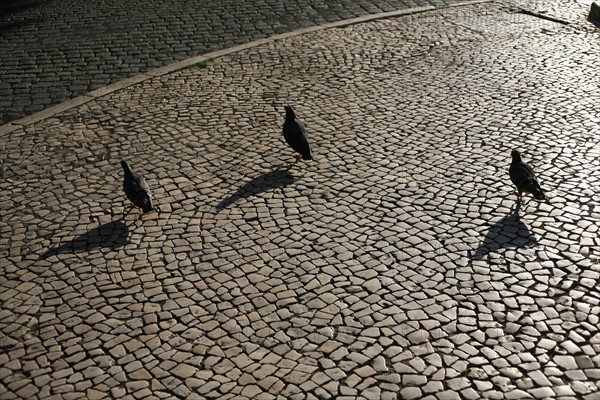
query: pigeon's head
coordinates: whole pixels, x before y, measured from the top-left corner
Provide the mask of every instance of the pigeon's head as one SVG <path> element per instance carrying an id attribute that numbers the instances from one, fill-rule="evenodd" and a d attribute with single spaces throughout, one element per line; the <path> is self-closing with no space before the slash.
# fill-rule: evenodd
<path id="1" fill-rule="evenodd" d="M 291 119 L 295 118 L 295 113 L 292 107 L 288 105 L 287 105 L 284 107 L 286 112 L 286 118 L 291 118 Z"/>
<path id="2" fill-rule="evenodd" d="M 520 152 L 514 149 L 511 151 L 511 155 L 513 159 L 515 159 L 520 160 L 521 158 Z"/>
<path id="3" fill-rule="evenodd" d="M 123 169 L 125 170 L 129 170 L 129 167 L 127 162 L 123 160 L 121 160 L 120 163 Z"/>

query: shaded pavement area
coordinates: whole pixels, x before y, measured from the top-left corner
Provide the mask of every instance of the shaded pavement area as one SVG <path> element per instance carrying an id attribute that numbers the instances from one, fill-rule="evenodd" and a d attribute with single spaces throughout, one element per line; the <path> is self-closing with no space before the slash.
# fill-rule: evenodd
<path id="1" fill-rule="evenodd" d="M 4 0 L 0 5 L 0 124 L 28 115 L 52 105 L 86 93 L 140 73 L 197 55 L 304 27 L 380 12 L 425 5 L 440 6 L 451 4 L 453 0 L 304 0 L 294 2 L 227 0 L 134 0 L 130 1 L 102 0 L 93 1 L 73 0 Z"/>

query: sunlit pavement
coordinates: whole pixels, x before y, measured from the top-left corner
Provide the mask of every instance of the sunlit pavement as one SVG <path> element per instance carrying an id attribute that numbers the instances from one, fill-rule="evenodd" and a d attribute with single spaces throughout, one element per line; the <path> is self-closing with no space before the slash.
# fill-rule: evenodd
<path id="1" fill-rule="evenodd" d="M 565 25 L 518 12 L 514 6 L 493 2 L 415 14 L 319 31 L 275 41 L 217 58 L 210 62 L 136 84 L 38 122 L 2 134 L 0 265 L 0 398 L 75 398 L 438 399 L 597 399 L 600 376 L 598 208 L 599 204 L 598 31 L 578 24 Z M 143 216 L 122 213 L 129 208 L 122 190 L 121 158 L 147 177 L 159 209 Z M 519 208 L 507 172 L 513 147 L 534 167 L 548 200 L 540 203 L 529 197 Z M 296 163 L 281 134 L 284 112 L 271 104 L 292 104 L 307 128 L 316 160 Z"/>

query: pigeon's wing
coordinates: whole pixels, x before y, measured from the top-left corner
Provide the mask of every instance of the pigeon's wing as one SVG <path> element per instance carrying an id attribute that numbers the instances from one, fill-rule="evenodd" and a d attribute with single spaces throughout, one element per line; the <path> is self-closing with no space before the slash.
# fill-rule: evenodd
<path id="1" fill-rule="evenodd" d="M 510 178 L 520 192 L 524 192 L 531 193 L 537 200 L 544 200 L 545 196 L 541 187 L 538 182 L 532 167 L 523 162 L 515 163 L 515 165 L 511 165 L 510 171 Z"/>
<path id="2" fill-rule="evenodd" d="M 123 188 L 127 198 L 131 201 L 133 202 L 136 197 L 138 190 L 139 192 L 138 186 L 139 186 L 137 182 L 136 181 L 135 177 L 127 176 L 125 176 L 123 183 Z"/>
<path id="3" fill-rule="evenodd" d="M 509 172 L 511 180 L 519 189 L 523 182 L 529 180 L 535 180 L 535 175 L 532 168 L 528 165 L 522 162 L 513 162 L 510 167 Z"/>
<path id="4" fill-rule="evenodd" d="M 302 154 L 304 159 L 312 159 L 310 144 L 309 142 L 307 133 L 305 128 L 301 121 L 297 120 L 295 121 L 298 125 L 299 130 L 301 139 L 299 141 L 299 146 L 301 150 L 299 153 Z"/>
<path id="5" fill-rule="evenodd" d="M 535 179 L 535 174 L 533 168 L 528 164 L 522 161 L 521 166 L 523 169 L 523 173 L 528 175 L 530 177 Z"/>
<path id="6" fill-rule="evenodd" d="M 303 155 L 310 155 L 311 152 L 307 134 L 304 126 L 301 122 L 296 119 L 296 120 L 284 123 L 284 137 L 286 141 L 290 146 L 294 150 L 299 153 Z"/>
<path id="7" fill-rule="evenodd" d="M 152 207 L 152 195 L 148 185 L 146 181 L 142 176 L 136 175 L 135 184 L 136 182 L 134 199 L 132 201 L 135 205 L 143 210 L 143 212 L 147 212 L 151 211 Z"/>
<path id="8" fill-rule="evenodd" d="M 523 192 L 531 193 L 537 200 L 545 200 L 545 196 L 543 191 L 537 180 L 534 178 L 527 178 L 522 181 L 520 187 Z"/>
<path id="9" fill-rule="evenodd" d="M 295 120 L 295 121 L 298 126 L 298 128 L 302 137 L 307 144 L 308 142 L 308 136 L 305 128 L 303 124 L 300 120 L 296 119 Z"/>
<path id="10" fill-rule="evenodd" d="M 141 208 L 145 210 L 152 208 L 151 203 L 151 192 L 145 180 L 141 175 L 134 174 L 125 178 L 124 183 L 124 187 L 125 193 L 128 199 L 136 206 Z"/>
<path id="11" fill-rule="evenodd" d="M 153 197 L 150 189 L 144 177 L 138 176 L 141 190 L 142 190 L 147 193 L 149 197 Z"/>

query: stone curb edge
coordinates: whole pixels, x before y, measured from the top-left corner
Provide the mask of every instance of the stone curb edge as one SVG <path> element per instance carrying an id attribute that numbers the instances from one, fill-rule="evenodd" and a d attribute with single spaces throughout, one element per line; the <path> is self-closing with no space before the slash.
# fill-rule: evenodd
<path id="1" fill-rule="evenodd" d="M 473 5 L 496 1 L 494 0 L 468 0 L 445 6 L 438 7 L 430 6 L 424 6 L 371 14 L 359 17 L 298 29 L 290 32 L 274 35 L 267 38 L 258 39 L 247 43 L 199 55 L 142 73 L 136 75 L 95 90 L 45 109 L 25 117 L 0 125 L 0 135 L 7 134 L 22 127 L 31 125 L 35 123 L 104 96 L 146 80 L 165 75 L 183 69 L 192 65 L 233 53 L 276 41 L 322 30 L 343 27 L 372 21 L 449 8 Z"/>

